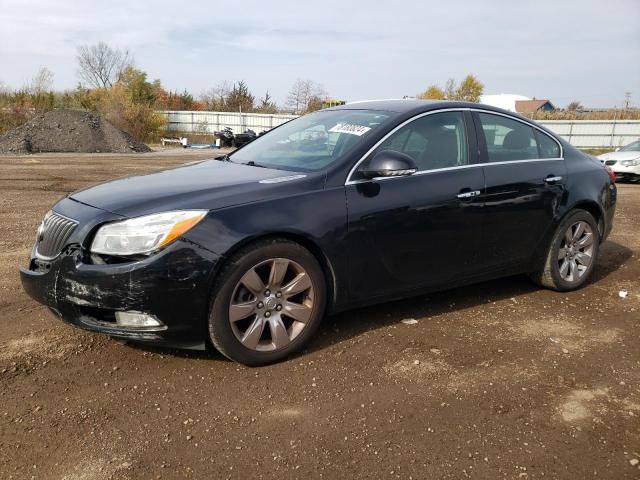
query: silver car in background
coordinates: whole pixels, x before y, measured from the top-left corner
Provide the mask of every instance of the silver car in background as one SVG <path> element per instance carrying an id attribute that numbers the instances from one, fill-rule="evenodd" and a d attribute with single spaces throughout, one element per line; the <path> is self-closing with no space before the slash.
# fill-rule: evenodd
<path id="1" fill-rule="evenodd" d="M 622 181 L 628 181 L 636 183 L 640 182 L 640 140 L 638 140 L 616 150 L 616 151 L 603 154 L 597 157 L 601 162 L 611 168 L 616 175 L 616 179 Z"/>

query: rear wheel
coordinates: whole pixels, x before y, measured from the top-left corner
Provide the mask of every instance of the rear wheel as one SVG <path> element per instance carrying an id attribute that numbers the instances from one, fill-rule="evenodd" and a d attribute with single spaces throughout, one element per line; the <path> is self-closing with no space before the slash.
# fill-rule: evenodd
<path id="1" fill-rule="evenodd" d="M 246 247 L 233 257 L 221 273 L 214 289 L 214 297 L 209 320 L 210 337 L 215 347 L 228 358 L 250 366 L 264 365 L 278 361 L 300 350 L 314 334 L 323 316 L 326 299 L 326 287 L 322 269 L 313 255 L 300 245 L 286 240 L 269 240 Z"/>
<path id="2" fill-rule="evenodd" d="M 599 250 L 600 236 L 597 223 L 589 212 L 582 210 L 576 210 L 571 213 L 560 223 L 549 246 L 544 266 L 541 270 L 531 275 L 532 279 L 542 286 L 559 291 L 568 291 L 577 289 L 585 284 L 593 271 Z"/>

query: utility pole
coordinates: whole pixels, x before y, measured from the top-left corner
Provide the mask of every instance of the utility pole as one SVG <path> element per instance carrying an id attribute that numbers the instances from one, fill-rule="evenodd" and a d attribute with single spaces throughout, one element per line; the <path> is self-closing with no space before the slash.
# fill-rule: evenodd
<path id="1" fill-rule="evenodd" d="M 628 110 L 629 108 L 631 97 L 631 92 L 625 92 L 625 110 Z"/>

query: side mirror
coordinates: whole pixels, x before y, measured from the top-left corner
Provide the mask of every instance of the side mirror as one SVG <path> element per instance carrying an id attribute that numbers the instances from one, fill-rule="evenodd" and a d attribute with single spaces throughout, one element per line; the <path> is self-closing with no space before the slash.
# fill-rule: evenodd
<path id="1" fill-rule="evenodd" d="M 618 152 L 620 149 L 620 147 L 617 147 L 615 150 L 615 152 Z"/>
<path id="2" fill-rule="evenodd" d="M 417 171 L 417 167 L 412 157 L 403 153 L 389 150 L 385 150 L 376 154 L 367 165 L 362 168 L 360 172 L 364 178 L 369 179 L 380 177 L 404 176 L 411 175 Z"/>

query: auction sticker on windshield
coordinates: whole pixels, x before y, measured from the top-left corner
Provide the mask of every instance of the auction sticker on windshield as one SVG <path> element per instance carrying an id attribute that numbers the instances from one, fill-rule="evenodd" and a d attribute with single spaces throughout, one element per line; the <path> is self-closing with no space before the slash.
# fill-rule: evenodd
<path id="1" fill-rule="evenodd" d="M 335 125 L 335 126 L 328 130 L 329 132 L 350 134 L 354 135 L 361 136 L 368 131 L 372 129 L 371 128 L 364 126 L 354 124 L 344 123 L 339 123 Z"/>

